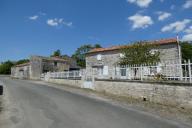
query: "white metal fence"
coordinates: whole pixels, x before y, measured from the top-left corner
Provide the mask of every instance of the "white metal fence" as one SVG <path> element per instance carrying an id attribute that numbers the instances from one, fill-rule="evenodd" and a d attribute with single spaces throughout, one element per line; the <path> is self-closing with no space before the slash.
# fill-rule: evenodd
<path id="1" fill-rule="evenodd" d="M 48 77 L 46 78 L 59 79 L 81 79 L 82 75 L 82 71 L 78 71 L 80 70 L 76 71 L 71 71 L 57 72 L 49 72 L 45 74 L 42 74 L 42 77 L 44 78 Z"/>
<path id="2" fill-rule="evenodd" d="M 142 80 L 140 81 L 147 80 L 162 80 L 169 81 L 167 80 L 177 81 L 188 82 L 192 83 L 192 73 L 191 75 L 192 69 L 192 64 L 189 59 L 189 61 L 187 63 L 185 60 L 185 62 L 181 64 L 179 63 L 172 63 L 174 62 L 165 63 L 140 65 L 141 66 L 135 65 L 127 65 L 116 67 L 115 66 L 114 73 L 115 71 L 113 79 L 118 79 L 137 80 Z"/>
<path id="3" fill-rule="evenodd" d="M 132 65 L 116 66 L 110 69 L 109 68 L 109 73 L 107 76 L 106 74 L 102 75 L 102 74 L 99 67 L 99 72 L 97 69 L 93 68 L 88 69 L 84 70 L 76 71 L 54 72 L 48 72 L 47 74 L 43 74 L 41 78 L 47 79 L 45 78 L 60 79 L 81 79 L 87 81 L 92 81 L 95 79 L 105 79 L 124 80 L 136 80 L 145 81 L 149 80 L 160 81 L 158 80 L 165 81 L 176 81 L 181 82 L 192 83 L 192 64 L 189 59 L 188 61 L 184 61 L 182 64 L 178 62 L 168 61 L 170 62 L 163 62 L 156 64 L 150 64 L 136 65 Z"/>

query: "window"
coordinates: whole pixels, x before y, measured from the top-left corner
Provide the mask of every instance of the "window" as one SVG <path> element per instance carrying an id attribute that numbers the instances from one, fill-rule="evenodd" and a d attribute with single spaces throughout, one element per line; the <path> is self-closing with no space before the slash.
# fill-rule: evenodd
<path id="1" fill-rule="evenodd" d="M 98 74 L 99 75 L 101 75 L 99 76 L 103 75 L 103 67 L 99 67 L 97 68 Z"/>
<path id="2" fill-rule="evenodd" d="M 155 75 L 157 72 L 157 67 L 150 67 L 150 75 Z"/>
<path id="3" fill-rule="evenodd" d="M 122 69 L 120 69 L 121 76 L 126 76 L 126 69 L 124 68 Z"/>
<path id="4" fill-rule="evenodd" d="M 104 66 L 103 71 L 103 75 L 108 75 L 108 66 Z"/>
<path id="5" fill-rule="evenodd" d="M 97 60 L 100 60 L 98 61 L 102 60 L 102 58 L 101 54 L 98 54 L 97 56 Z"/>
<path id="6" fill-rule="evenodd" d="M 58 63 L 56 62 L 54 62 L 54 66 L 57 66 Z"/>

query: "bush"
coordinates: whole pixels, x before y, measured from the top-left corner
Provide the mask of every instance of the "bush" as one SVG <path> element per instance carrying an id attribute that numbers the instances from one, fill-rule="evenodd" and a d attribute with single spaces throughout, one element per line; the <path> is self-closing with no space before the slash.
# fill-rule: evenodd
<path id="1" fill-rule="evenodd" d="M 5 62 L 0 65 L 0 74 L 5 74 L 6 75 L 11 74 L 11 68 L 14 64 L 10 61 L 7 61 Z"/>

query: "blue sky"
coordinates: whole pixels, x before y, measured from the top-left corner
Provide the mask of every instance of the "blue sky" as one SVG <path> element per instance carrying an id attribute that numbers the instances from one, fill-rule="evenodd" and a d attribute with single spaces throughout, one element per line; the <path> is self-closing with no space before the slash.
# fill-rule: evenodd
<path id="1" fill-rule="evenodd" d="M 178 34 L 181 40 L 192 40 L 192 0 L 80 0 L 5 0 L 0 0 L 0 49 L 0 61 L 11 60 L 16 60 L 29 57 L 31 55 L 38 55 L 49 56 L 54 50 L 61 49 L 62 53 L 71 55 L 76 49 L 78 47 L 84 44 L 92 44 L 99 43 L 104 47 L 109 47 L 115 45 L 126 44 L 132 41 L 143 40 L 149 40 L 174 37 Z"/>

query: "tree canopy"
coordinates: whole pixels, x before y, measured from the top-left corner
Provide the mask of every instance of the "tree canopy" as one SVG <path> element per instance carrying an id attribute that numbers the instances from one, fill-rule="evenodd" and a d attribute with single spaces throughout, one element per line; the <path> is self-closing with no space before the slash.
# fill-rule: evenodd
<path id="1" fill-rule="evenodd" d="M 29 62 L 29 59 L 22 59 L 18 61 L 14 64 L 17 65 Z"/>
<path id="2" fill-rule="evenodd" d="M 160 52 L 158 51 L 158 47 L 159 46 L 155 45 L 149 43 L 141 42 L 138 42 L 134 43 L 134 44 L 130 46 L 126 46 L 122 48 L 122 55 L 123 55 L 120 60 L 120 65 L 140 65 L 144 64 L 155 63 L 160 61 L 159 54 L 160 56 Z"/>
<path id="3" fill-rule="evenodd" d="M 18 62 L 13 62 L 9 60 L 1 63 L 0 66 L 0 74 L 10 74 L 11 72 L 11 67 L 13 67 L 13 66 L 25 63 L 29 62 L 29 60 L 27 59 L 22 59 L 20 60 L 16 61 Z"/>
<path id="4" fill-rule="evenodd" d="M 58 50 L 54 51 L 52 55 L 50 56 L 53 57 L 60 57 L 61 56 L 61 52 L 58 48 Z"/>
<path id="5" fill-rule="evenodd" d="M 11 67 L 14 65 L 13 62 L 12 62 L 8 60 L 9 61 L 3 62 L 0 66 L 0 74 L 10 74 L 11 72 Z"/>
<path id="6" fill-rule="evenodd" d="M 83 45 L 78 48 L 77 49 L 73 55 L 72 56 L 75 60 L 76 58 L 77 64 L 78 66 L 85 67 L 86 66 L 85 55 L 86 53 L 95 48 L 101 48 L 101 45 L 97 44 L 93 45 L 87 44 L 88 45 Z"/>
<path id="7" fill-rule="evenodd" d="M 180 42 L 181 47 L 182 57 L 183 60 L 188 60 L 189 58 L 192 62 L 192 43 L 186 42 Z"/>

